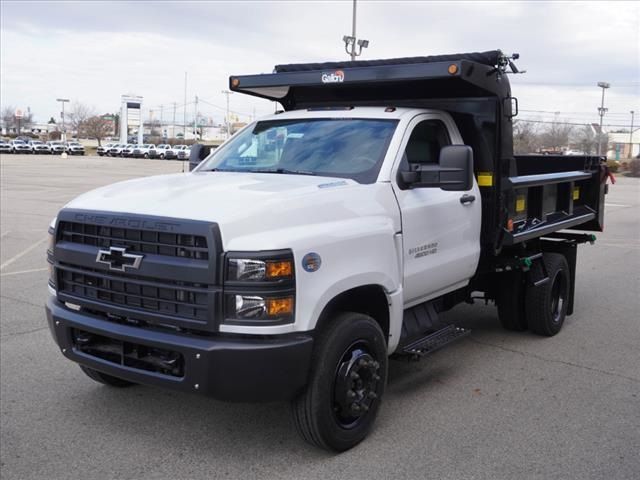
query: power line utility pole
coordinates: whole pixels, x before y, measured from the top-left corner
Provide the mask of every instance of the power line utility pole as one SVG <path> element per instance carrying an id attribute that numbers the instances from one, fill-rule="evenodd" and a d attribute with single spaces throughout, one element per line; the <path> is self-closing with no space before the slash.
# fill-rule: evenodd
<path id="1" fill-rule="evenodd" d="M 603 118 L 607 110 L 604 106 L 604 98 L 606 89 L 610 88 L 610 84 L 606 82 L 597 82 L 598 87 L 602 88 L 602 96 L 601 105 L 598 110 L 600 117 L 600 125 L 598 139 L 598 156 L 602 155 L 601 146 L 603 133 L 602 129 L 603 125 Z"/>
<path id="2" fill-rule="evenodd" d="M 198 140 L 197 120 L 198 104 L 198 97 L 196 94 L 195 98 L 194 113 L 194 135 L 196 140 Z"/>
<path id="3" fill-rule="evenodd" d="M 228 139 L 230 135 L 230 131 L 229 112 L 229 96 L 233 93 L 227 90 L 223 90 L 222 93 L 226 95 L 226 116 L 225 120 L 226 128 L 226 139 Z"/>
<path id="4" fill-rule="evenodd" d="M 636 113 L 632 110 L 630 111 L 631 117 L 631 123 L 629 141 L 629 158 L 631 159 L 633 155 L 633 135 L 634 117 L 634 113 Z"/>
<path id="5" fill-rule="evenodd" d="M 185 72 L 184 91 L 184 101 L 183 122 L 183 142 L 186 138 L 186 123 L 187 101 L 187 72 Z"/>
<path id="6" fill-rule="evenodd" d="M 176 139 L 175 138 L 175 131 L 176 115 L 176 111 L 177 103 L 175 102 L 173 102 L 173 112 L 172 131 L 172 138 Z"/>

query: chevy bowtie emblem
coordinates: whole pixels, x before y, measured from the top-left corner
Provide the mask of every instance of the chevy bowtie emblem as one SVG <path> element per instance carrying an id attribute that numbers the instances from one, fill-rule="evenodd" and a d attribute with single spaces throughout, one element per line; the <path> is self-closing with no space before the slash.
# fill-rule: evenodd
<path id="1" fill-rule="evenodd" d="M 99 250 L 96 258 L 96 262 L 108 265 L 110 270 L 114 270 L 124 272 L 126 268 L 134 269 L 138 269 L 140 265 L 143 255 L 132 254 L 126 253 L 126 248 L 110 246 L 109 250 Z"/>

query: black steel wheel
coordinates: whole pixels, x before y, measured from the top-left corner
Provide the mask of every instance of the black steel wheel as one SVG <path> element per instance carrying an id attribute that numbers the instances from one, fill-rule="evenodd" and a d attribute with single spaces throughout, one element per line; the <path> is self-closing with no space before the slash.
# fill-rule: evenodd
<path id="1" fill-rule="evenodd" d="M 120 388 L 124 388 L 132 386 L 137 384 L 103 373 L 85 366 L 80 365 L 81 370 L 90 378 L 95 381 L 109 386 Z"/>
<path id="2" fill-rule="evenodd" d="M 307 442 L 324 449 L 334 451 L 343 451 L 351 448 L 363 440 L 372 428 L 379 410 L 387 379 L 387 347 L 383 332 L 375 320 L 364 314 L 347 312 L 340 314 L 320 332 L 317 338 L 312 361 L 312 369 L 307 387 L 292 403 L 293 416 L 297 430 Z"/>
<path id="3" fill-rule="evenodd" d="M 571 277 L 567 260 L 563 255 L 556 253 L 545 253 L 542 259 L 550 281 L 537 287 L 532 285 L 527 288 L 526 297 L 526 309 L 529 329 L 534 333 L 545 336 L 554 336 L 561 330 L 566 316 L 569 298 Z M 542 265 L 534 263 L 532 274 L 542 276 Z"/>

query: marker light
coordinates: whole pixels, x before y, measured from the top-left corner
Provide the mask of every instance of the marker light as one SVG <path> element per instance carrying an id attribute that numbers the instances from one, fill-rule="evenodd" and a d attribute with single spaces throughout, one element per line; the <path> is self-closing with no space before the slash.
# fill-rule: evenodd
<path id="1" fill-rule="evenodd" d="M 455 64 L 450 64 L 448 68 L 448 73 L 452 75 L 455 75 L 458 71 L 458 66 Z"/>

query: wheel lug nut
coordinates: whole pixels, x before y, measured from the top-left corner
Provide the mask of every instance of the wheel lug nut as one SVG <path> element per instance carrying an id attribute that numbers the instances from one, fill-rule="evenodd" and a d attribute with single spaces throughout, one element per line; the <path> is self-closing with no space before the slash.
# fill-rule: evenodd
<path id="1" fill-rule="evenodd" d="M 366 404 L 363 404 L 361 408 L 362 410 L 362 411 L 366 412 L 370 409 L 369 408 Z"/>
<path id="2" fill-rule="evenodd" d="M 376 399 L 378 396 L 375 392 L 371 391 L 369 393 L 368 391 L 367 397 L 370 399 Z"/>
<path id="3" fill-rule="evenodd" d="M 354 403 L 351 407 L 351 410 L 355 412 L 359 412 L 361 409 L 360 405 Z"/>
<path id="4" fill-rule="evenodd" d="M 354 371 L 355 372 L 351 372 L 350 377 L 351 379 L 356 380 L 360 379 L 360 377 L 358 373 Z"/>
<path id="5" fill-rule="evenodd" d="M 347 393 L 347 397 L 350 399 L 352 399 L 356 397 L 356 393 L 352 390 L 348 390 Z"/>
<path id="6" fill-rule="evenodd" d="M 364 359 L 362 358 L 358 360 L 358 366 L 361 367 L 362 367 L 367 365 L 367 361 Z"/>
<path id="7" fill-rule="evenodd" d="M 373 375 L 373 380 L 378 381 L 382 378 L 380 376 L 376 374 L 377 375 Z"/>
<path id="8" fill-rule="evenodd" d="M 373 367 L 377 369 L 378 369 L 380 365 L 379 362 L 375 361 L 373 361 L 372 364 Z"/>

